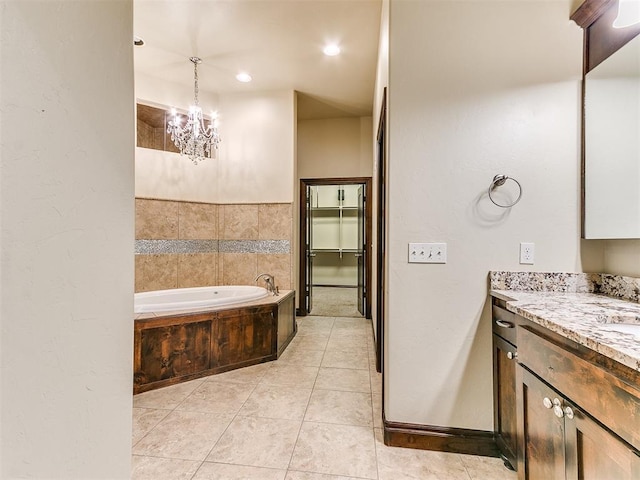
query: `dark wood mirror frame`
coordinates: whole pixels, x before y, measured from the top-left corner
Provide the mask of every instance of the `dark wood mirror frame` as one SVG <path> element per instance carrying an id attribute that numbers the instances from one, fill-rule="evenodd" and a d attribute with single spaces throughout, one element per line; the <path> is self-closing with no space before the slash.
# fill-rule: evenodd
<path id="1" fill-rule="evenodd" d="M 586 0 L 570 17 L 574 22 L 584 29 L 583 54 L 582 101 L 581 156 L 581 237 L 585 239 L 585 130 L 584 125 L 585 75 L 631 40 L 640 34 L 640 24 L 620 29 L 612 26 L 614 20 L 617 14 L 618 0 Z"/>

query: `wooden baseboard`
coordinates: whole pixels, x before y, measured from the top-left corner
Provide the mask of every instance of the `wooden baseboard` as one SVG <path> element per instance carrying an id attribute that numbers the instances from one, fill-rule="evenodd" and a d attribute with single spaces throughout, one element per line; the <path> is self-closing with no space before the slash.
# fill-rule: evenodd
<path id="1" fill-rule="evenodd" d="M 384 421 L 384 445 L 465 454 L 494 457 L 500 456 L 495 440 L 493 432 L 489 431 L 433 426 Z"/>

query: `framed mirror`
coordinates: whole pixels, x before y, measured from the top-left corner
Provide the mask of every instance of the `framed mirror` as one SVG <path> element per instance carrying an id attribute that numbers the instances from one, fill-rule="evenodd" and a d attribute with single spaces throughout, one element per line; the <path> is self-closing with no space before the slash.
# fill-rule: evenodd
<path id="1" fill-rule="evenodd" d="M 640 35 L 630 41 L 585 75 L 584 134 L 585 161 L 584 166 L 584 237 L 588 239 L 619 239 L 640 238 Z"/>

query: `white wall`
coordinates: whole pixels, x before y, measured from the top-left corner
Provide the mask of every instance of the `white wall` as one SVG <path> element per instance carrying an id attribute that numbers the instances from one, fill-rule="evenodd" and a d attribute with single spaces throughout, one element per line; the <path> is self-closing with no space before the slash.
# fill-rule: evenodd
<path id="1" fill-rule="evenodd" d="M 128 0 L 105 2 L 50 1 L 44 2 L 0 2 L 1 124 L 0 216 L 2 220 L 0 289 L 0 474 L 1 478 L 122 479 L 130 477 L 133 327 L 132 323 L 134 211 L 133 161 L 135 140 L 132 41 L 132 2 Z"/>
<path id="2" fill-rule="evenodd" d="M 391 2 L 390 31 L 389 279 L 388 325 L 387 330 L 386 419 L 393 421 L 488 430 L 492 430 L 491 340 L 490 311 L 487 295 L 487 273 L 491 269 L 574 271 L 601 267 L 580 249 L 580 113 L 582 30 L 569 20 L 570 2 L 416 1 L 396 0 Z M 507 174 L 521 181 L 524 193 L 521 202 L 509 211 L 491 205 L 485 193 L 494 174 Z M 407 264 L 408 242 L 448 242 L 448 263 L 444 265 Z M 536 242 L 536 264 L 530 267 L 517 264 L 520 241 Z"/>
<path id="3" fill-rule="evenodd" d="M 301 178 L 372 177 L 372 146 L 371 141 L 372 117 L 349 117 L 340 118 L 305 120 L 298 121 L 298 174 Z"/>
<path id="4" fill-rule="evenodd" d="M 136 197 L 217 203 L 288 203 L 293 201 L 295 122 L 294 91 L 288 91 L 217 95 L 200 91 L 200 105 L 206 109 L 218 110 L 220 122 L 219 130 L 222 141 L 215 158 L 204 160 L 195 166 L 189 159 L 178 154 L 136 147 Z M 139 102 L 161 106 L 172 106 L 187 108 L 192 102 L 193 92 L 173 83 L 142 75 L 136 74 L 136 95 Z"/>

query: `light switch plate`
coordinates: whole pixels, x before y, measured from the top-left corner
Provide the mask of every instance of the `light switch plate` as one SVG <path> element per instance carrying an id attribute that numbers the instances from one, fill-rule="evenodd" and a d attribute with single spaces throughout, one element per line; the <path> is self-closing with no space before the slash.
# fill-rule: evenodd
<path id="1" fill-rule="evenodd" d="M 443 264 L 447 262 L 447 243 L 409 243 L 408 260 L 409 263 L 422 263 Z"/>

